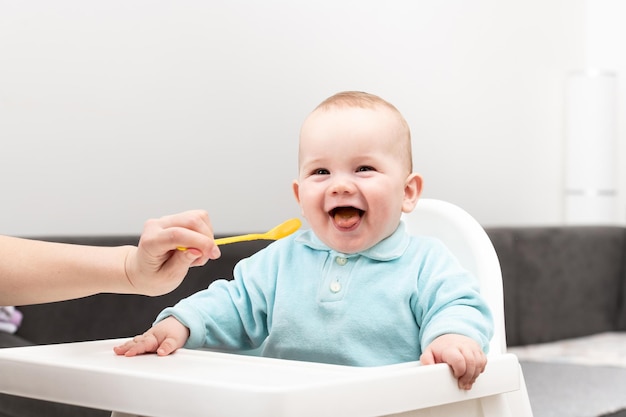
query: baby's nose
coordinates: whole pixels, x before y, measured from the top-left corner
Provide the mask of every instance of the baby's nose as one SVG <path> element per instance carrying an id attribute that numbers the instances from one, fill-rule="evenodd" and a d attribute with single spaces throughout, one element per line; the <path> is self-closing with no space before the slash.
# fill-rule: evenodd
<path id="1" fill-rule="evenodd" d="M 355 192 L 356 187 L 353 181 L 350 180 L 344 176 L 340 176 L 333 180 L 333 181 L 330 187 L 329 186 L 329 191 L 333 194 L 347 194 Z"/>

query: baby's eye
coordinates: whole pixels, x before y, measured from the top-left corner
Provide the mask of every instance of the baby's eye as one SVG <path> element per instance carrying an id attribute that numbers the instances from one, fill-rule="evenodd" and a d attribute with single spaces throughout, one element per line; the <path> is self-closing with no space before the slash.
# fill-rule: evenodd
<path id="1" fill-rule="evenodd" d="M 318 169 L 313 170 L 312 174 L 315 175 L 328 175 L 331 173 L 326 169 L 322 168 L 318 168 Z"/>
<path id="2" fill-rule="evenodd" d="M 371 171 L 375 171 L 375 168 L 371 166 L 361 166 L 357 168 L 357 172 L 364 172 Z"/>

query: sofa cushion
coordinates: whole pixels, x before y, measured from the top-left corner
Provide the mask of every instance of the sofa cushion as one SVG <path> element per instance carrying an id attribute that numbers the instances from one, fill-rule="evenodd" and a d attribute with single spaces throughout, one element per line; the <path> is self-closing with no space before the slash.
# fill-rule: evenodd
<path id="1" fill-rule="evenodd" d="M 622 331 L 626 331 L 626 246 L 622 250 L 623 255 L 622 266 L 622 272 L 621 289 L 618 290 L 621 295 L 620 298 L 620 308 L 618 313 L 618 317 L 617 330 Z"/>
<path id="2" fill-rule="evenodd" d="M 620 227 L 579 226 L 571 227 L 497 228 L 488 230 L 501 262 L 505 289 L 505 306 L 507 317 L 507 333 L 509 345 L 538 343 L 587 335 L 607 331 L 612 331 L 618 328 L 624 277 L 625 229 Z"/>
<path id="3" fill-rule="evenodd" d="M 490 239 L 496 250 L 502 273 L 503 279 L 504 304 L 505 308 L 505 325 L 507 346 L 519 345 L 519 324 L 517 318 L 518 312 L 517 297 L 512 296 L 516 290 L 515 286 L 516 282 L 516 263 L 517 256 L 515 252 L 514 230 L 509 228 L 492 228 L 487 230 Z"/>

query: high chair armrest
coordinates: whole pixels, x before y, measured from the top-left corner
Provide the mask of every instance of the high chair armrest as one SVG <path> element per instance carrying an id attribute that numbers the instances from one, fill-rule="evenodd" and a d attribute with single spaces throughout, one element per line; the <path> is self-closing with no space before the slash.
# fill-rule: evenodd
<path id="1" fill-rule="evenodd" d="M 261 417 L 338 415 L 343 416 L 379 416 L 502 394 L 520 389 L 520 369 L 516 356 L 508 354 L 490 356 L 487 368 L 470 391 L 460 390 L 447 365 L 422 366 L 417 362 L 371 368 L 362 368 L 244 356 L 240 355 L 182 349 L 167 357 L 148 355 L 131 358 L 116 356 L 111 349 L 123 340 L 100 341 L 4 349 L 0 350 L 0 368 L 7 377 L 0 378 L 0 392 L 22 396 L 72 404 L 136 415 L 159 417 L 218 415 L 224 417 L 256 416 Z"/>

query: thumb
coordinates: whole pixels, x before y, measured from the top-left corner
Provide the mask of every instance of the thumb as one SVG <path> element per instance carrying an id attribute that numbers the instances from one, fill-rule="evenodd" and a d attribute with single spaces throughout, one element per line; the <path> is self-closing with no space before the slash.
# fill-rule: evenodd
<path id="1" fill-rule="evenodd" d="M 197 249 L 193 248 L 190 248 L 183 252 L 187 261 L 186 266 L 187 267 L 189 267 L 198 265 L 202 265 L 204 263 L 199 262 L 201 259 L 203 255 L 201 251 Z"/>
<path id="2" fill-rule="evenodd" d="M 157 355 L 161 356 L 165 356 L 168 355 L 172 353 L 178 349 L 179 345 L 175 338 L 171 337 L 167 337 L 159 346 L 157 350 Z"/>
<path id="3" fill-rule="evenodd" d="M 177 275 L 181 272 L 184 276 L 187 271 L 198 259 L 202 257 L 202 253 L 196 249 L 187 249 L 183 251 L 173 251 L 173 252 L 169 259 L 168 258 L 162 267 L 173 274 Z"/>
<path id="4" fill-rule="evenodd" d="M 435 364 L 435 359 L 433 353 L 431 349 L 427 348 L 422 354 L 420 357 L 420 362 L 424 365 L 428 365 Z"/>

